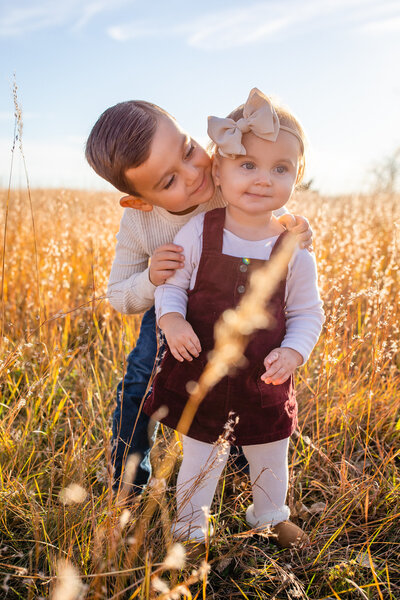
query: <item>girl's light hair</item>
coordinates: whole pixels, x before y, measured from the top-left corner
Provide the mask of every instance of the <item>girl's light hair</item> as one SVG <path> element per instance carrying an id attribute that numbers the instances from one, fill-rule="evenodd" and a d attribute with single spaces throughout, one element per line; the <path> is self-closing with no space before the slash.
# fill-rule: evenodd
<path id="1" fill-rule="evenodd" d="M 269 97 L 270 100 L 277 114 L 281 125 L 291 128 L 298 134 L 302 141 L 301 153 L 299 159 L 299 163 L 296 184 L 300 184 L 304 176 L 305 168 L 305 158 L 306 136 L 303 128 L 298 120 L 288 108 L 280 104 L 273 98 Z M 231 112 L 227 117 L 232 119 L 236 122 L 243 117 L 244 103 Z M 210 154 L 215 154 L 218 148 L 214 141 L 209 143 L 207 148 Z"/>

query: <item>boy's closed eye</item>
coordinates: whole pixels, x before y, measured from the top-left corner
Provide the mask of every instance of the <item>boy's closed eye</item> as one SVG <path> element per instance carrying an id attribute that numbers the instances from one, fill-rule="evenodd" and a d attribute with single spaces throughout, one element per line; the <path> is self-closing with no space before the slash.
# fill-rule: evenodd
<path id="1" fill-rule="evenodd" d="M 175 175 L 172 175 L 168 182 L 167 183 L 164 187 L 164 189 L 169 189 L 174 181 L 175 177 Z"/>
<path id="2" fill-rule="evenodd" d="M 195 146 L 193 142 L 191 142 L 185 150 L 184 160 L 188 160 L 192 155 L 195 149 Z M 170 188 L 173 183 L 175 180 L 175 175 L 172 175 L 164 187 L 165 190 Z"/>
<path id="3" fill-rule="evenodd" d="M 186 159 L 190 158 L 190 157 L 193 153 L 195 149 L 195 146 L 193 142 L 190 142 L 190 143 L 185 156 Z"/>

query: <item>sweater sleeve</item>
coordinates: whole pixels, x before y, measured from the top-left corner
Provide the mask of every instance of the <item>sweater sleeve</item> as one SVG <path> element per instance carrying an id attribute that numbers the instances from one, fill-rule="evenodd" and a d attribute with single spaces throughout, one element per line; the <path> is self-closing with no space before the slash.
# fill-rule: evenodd
<path id="1" fill-rule="evenodd" d="M 297 250 L 289 265 L 286 289 L 286 334 L 281 346 L 291 348 L 299 352 L 303 358 L 303 364 L 308 360 L 309 356 L 319 337 L 325 319 L 317 283 L 317 272 L 315 256 L 307 250 Z"/>
<path id="2" fill-rule="evenodd" d="M 174 239 L 174 243 L 182 247 L 185 258 L 185 262 L 183 268 L 176 270 L 173 276 L 171 276 L 165 284 L 157 287 L 155 294 L 155 308 L 157 322 L 165 313 L 178 312 L 186 319 L 187 302 L 188 298 L 187 291 L 190 287 L 191 282 L 194 271 L 199 262 L 202 249 L 202 228 L 204 220 L 204 213 L 193 218 L 186 224 L 182 228 L 177 234 Z"/>
<path id="3" fill-rule="evenodd" d="M 149 279 L 149 256 L 139 241 L 140 237 L 135 230 L 135 225 L 133 220 L 129 218 L 129 214 L 126 209 L 121 220 L 120 229 L 117 235 L 117 242 L 115 256 L 108 283 L 107 296 L 112 306 L 121 313 L 137 313 L 145 311 L 154 304 L 154 292 L 156 288 Z"/>

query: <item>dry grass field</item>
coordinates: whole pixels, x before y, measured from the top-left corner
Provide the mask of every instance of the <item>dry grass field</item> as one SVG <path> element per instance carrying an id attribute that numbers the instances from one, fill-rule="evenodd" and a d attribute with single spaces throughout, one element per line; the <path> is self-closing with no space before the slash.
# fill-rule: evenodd
<path id="1" fill-rule="evenodd" d="M 309 218 L 312 225 L 327 320 L 319 342 L 308 364 L 298 372 L 299 430 L 290 443 L 290 503 L 293 519 L 311 535 L 312 547 L 300 550 L 279 550 L 264 537 L 251 535 L 243 517 L 251 495 L 248 481 L 229 466 L 219 486 L 211 516 L 217 533 L 207 556 L 208 563 L 180 565 L 179 549 L 171 548 L 169 524 L 173 510 L 172 492 L 176 467 L 165 490 L 158 481 L 158 506 L 154 514 L 147 514 L 145 500 L 129 508 L 117 506 L 109 490 L 110 429 L 116 386 L 123 372 L 124 358 L 134 344 L 140 317 L 118 315 L 104 298 L 121 211 L 115 195 L 64 190 L 33 190 L 30 201 L 27 192 L 0 192 L 2 207 L 2 233 L 8 208 L 2 289 L 1 327 L 0 478 L 0 597 L 7 599 L 106 600 L 161 598 L 225 599 L 400 600 L 400 445 L 399 250 L 400 198 L 392 195 L 324 198 L 313 192 L 299 194 L 288 208 Z M 174 433 L 160 432 L 154 459 L 160 464 Z"/>

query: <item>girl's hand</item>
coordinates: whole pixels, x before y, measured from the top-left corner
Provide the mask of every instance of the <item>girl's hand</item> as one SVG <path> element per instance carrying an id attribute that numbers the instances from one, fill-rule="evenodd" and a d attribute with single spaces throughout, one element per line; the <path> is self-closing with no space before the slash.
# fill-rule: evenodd
<path id="1" fill-rule="evenodd" d="M 192 327 L 184 318 L 180 313 L 167 313 L 160 318 L 158 324 L 163 331 L 172 354 L 178 361 L 182 362 L 185 360 L 192 361 L 194 357 L 198 357 L 201 350 L 200 342 Z"/>
<path id="2" fill-rule="evenodd" d="M 149 273 L 150 282 L 157 286 L 164 284 L 168 278 L 169 278 L 174 274 L 176 270 L 184 266 L 184 255 L 182 254 L 183 248 L 172 243 L 157 247 L 151 258 Z"/>
<path id="3" fill-rule="evenodd" d="M 271 351 L 264 360 L 264 365 L 266 369 L 265 373 L 260 378 L 267 384 L 271 384 L 276 385 L 284 383 L 293 373 L 297 367 L 301 365 L 303 361 L 303 357 L 300 353 L 293 349 L 285 347 L 280 347 Z"/>
<path id="4" fill-rule="evenodd" d="M 305 248 L 311 252 L 313 251 L 312 242 L 313 233 L 308 221 L 306 218 L 301 216 L 288 214 L 283 214 L 278 219 L 279 221 L 285 228 L 298 236 L 298 241 L 301 248 Z"/>

